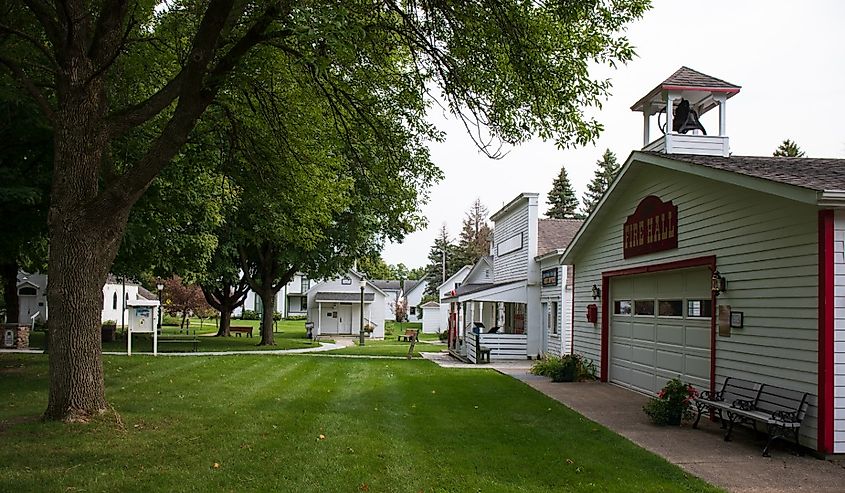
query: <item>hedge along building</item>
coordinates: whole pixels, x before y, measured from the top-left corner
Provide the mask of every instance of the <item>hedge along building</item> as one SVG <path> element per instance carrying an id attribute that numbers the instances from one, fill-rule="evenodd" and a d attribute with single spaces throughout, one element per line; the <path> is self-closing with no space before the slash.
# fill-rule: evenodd
<path id="1" fill-rule="evenodd" d="M 600 379 L 651 394 L 677 375 L 701 389 L 713 389 L 730 375 L 810 393 L 810 407 L 801 428 L 801 443 L 822 453 L 845 453 L 845 198 L 845 160 L 730 156 L 725 126 L 725 103 L 740 87 L 682 68 L 631 109 L 645 113 L 644 151 L 633 151 L 598 205 L 561 257 L 561 263 L 575 265 L 573 350 L 600 361 Z M 676 125 L 657 141 L 649 142 L 648 117 L 664 108 L 677 106 L 681 98 L 695 103 L 691 107 L 701 113 L 719 107 L 719 135 L 679 134 Z"/>

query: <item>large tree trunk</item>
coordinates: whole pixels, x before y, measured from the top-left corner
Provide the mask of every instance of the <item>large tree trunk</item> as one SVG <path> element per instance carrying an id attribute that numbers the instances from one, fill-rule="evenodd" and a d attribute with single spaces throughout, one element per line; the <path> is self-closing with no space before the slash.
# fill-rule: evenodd
<path id="1" fill-rule="evenodd" d="M 275 345 L 274 339 L 273 322 L 274 309 L 275 305 L 274 300 L 276 293 L 271 287 L 268 289 L 264 289 L 258 293 L 261 298 L 263 307 L 262 311 L 261 326 L 261 340 L 259 345 Z M 268 284 L 272 286 L 272 282 Z"/>
<path id="2" fill-rule="evenodd" d="M 90 416 L 103 412 L 107 407 L 104 391 L 100 328 L 103 299 L 102 289 L 123 235 L 129 210 L 128 205 L 106 211 L 89 206 L 98 193 L 100 165 L 109 146 L 103 122 L 106 114 L 105 92 L 102 80 L 98 78 L 88 79 L 92 67 L 85 67 L 81 57 L 67 63 L 63 77 L 58 77 L 61 109 L 56 115 L 54 126 L 54 169 L 48 225 L 50 240 L 48 291 L 50 339 L 50 393 L 44 418 L 69 421 L 85 420 Z"/>
<path id="3" fill-rule="evenodd" d="M 17 277 L 18 267 L 16 262 L 11 262 L 0 265 L 0 275 L 2 275 L 3 290 L 3 294 L 6 313 L 6 321 L 9 323 L 17 323 L 19 316 L 19 303 L 17 291 Z"/>
<path id="4" fill-rule="evenodd" d="M 233 309 L 226 304 L 221 304 L 220 315 L 220 321 L 218 331 L 216 335 L 218 337 L 228 337 L 231 324 L 231 317 Z"/>

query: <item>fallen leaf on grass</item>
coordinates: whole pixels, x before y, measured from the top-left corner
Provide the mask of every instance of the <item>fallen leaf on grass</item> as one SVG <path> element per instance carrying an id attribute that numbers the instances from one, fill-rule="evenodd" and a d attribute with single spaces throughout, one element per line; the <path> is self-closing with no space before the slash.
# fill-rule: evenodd
<path id="1" fill-rule="evenodd" d="M 324 434 L 320 434 L 317 439 L 318 441 L 323 440 L 325 440 L 326 436 Z"/>
<path id="2" fill-rule="evenodd" d="M 216 462 L 211 466 L 214 469 L 218 469 L 220 468 L 220 464 Z"/>
<path id="3" fill-rule="evenodd" d="M 369 490 L 369 488 L 368 484 L 364 483 L 359 486 L 359 491 L 366 492 L 370 491 Z"/>
<path id="4" fill-rule="evenodd" d="M 574 464 L 574 461 L 571 459 L 567 458 L 566 461 L 569 464 Z"/>

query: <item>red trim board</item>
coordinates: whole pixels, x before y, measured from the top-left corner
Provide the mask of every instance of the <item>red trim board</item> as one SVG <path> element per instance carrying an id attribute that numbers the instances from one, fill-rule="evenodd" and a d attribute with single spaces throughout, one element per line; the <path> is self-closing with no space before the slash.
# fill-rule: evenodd
<path id="1" fill-rule="evenodd" d="M 601 344 L 600 380 L 604 383 L 608 381 L 609 374 L 608 370 L 609 366 L 608 350 L 609 346 L 609 301 L 610 281 L 614 277 L 658 272 L 696 267 L 709 267 L 713 272 L 716 268 L 716 256 L 705 256 L 658 264 L 654 264 L 604 272 L 602 273 Z M 710 391 L 715 391 L 715 376 L 716 354 L 715 327 L 716 321 L 715 317 L 716 301 L 716 296 L 711 293 L 711 305 L 714 311 L 711 315 L 711 343 L 710 366 Z"/>
<path id="2" fill-rule="evenodd" d="M 823 453 L 833 453 L 834 405 L 834 214 L 832 210 L 820 210 L 818 216 L 819 221 L 818 230 L 818 240 L 819 254 L 818 263 L 819 273 L 818 286 L 819 290 L 818 301 L 818 329 L 818 426 L 817 449 Z"/>

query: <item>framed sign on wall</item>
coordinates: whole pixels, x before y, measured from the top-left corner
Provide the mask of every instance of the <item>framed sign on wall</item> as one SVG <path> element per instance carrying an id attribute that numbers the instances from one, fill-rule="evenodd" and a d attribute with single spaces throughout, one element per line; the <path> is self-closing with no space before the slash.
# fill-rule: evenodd
<path id="1" fill-rule="evenodd" d="M 559 268 L 553 268 L 551 269 L 547 269 L 542 271 L 542 286 L 555 286 L 559 283 L 558 276 Z"/>

